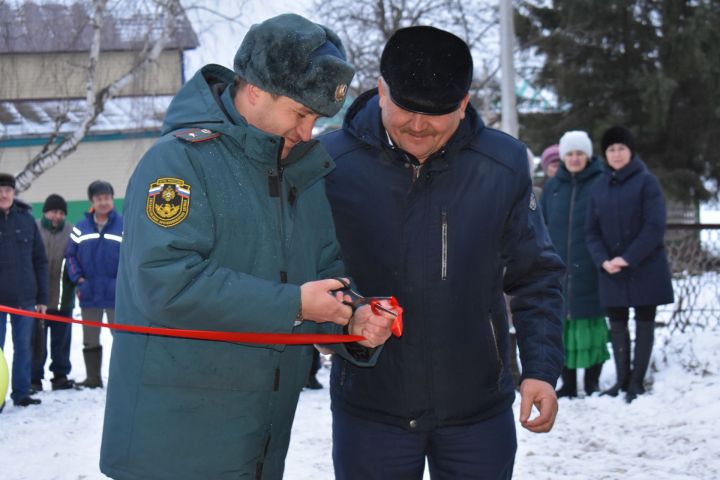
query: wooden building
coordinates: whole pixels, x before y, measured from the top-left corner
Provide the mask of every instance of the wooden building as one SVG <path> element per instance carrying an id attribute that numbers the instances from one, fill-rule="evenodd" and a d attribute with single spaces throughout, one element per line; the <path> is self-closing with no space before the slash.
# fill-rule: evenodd
<path id="1" fill-rule="evenodd" d="M 62 123 L 60 134 L 67 134 L 76 128 L 86 107 L 85 98 L 87 68 L 92 31 L 87 3 L 64 5 L 26 2 L 17 8 L 0 3 L 0 139 L 0 172 L 16 174 L 46 145 L 58 122 Z M 113 183 L 118 201 L 123 198 L 128 179 L 139 159 L 158 136 L 165 112 L 173 96 L 184 82 L 184 51 L 197 47 L 198 40 L 187 18 L 183 15 L 178 18 L 177 32 L 154 65 L 147 69 L 108 104 L 76 151 L 36 179 L 29 189 L 18 195 L 25 201 L 40 206 L 49 193 L 58 193 L 68 200 L 72 219 L 87 207 L 86 188 L 92 180 L 103 179 Z M 100 86 L 105 86 L 128 70 L 135 61 L 149 31 L 156 33 L 152 18 L 131 12 L 126 18 L 117 6 L 104 20 L 98 75 Z M 37 216 L 41 211 L 34 207 Z"/>

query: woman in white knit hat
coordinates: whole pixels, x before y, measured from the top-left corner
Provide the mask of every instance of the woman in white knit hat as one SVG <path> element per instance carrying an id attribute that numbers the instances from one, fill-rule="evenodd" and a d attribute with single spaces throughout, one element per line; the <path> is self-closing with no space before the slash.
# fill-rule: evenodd
<path id="1" fill-rule="evenodd" d="M 560 138 L 559 147 L 561 162 L 556 175 L 545 184 L 541 199 L 542 209 L 551 239 L 567 266 L 567 272 L 563 286 L 565 299 L 563 339 L 566 359 L 562 374 L 563 386 L 557 391 L 558 397 L 577 397 L 577 386 L 576 369 L 585 368 L 584 387 L 587 396 L 599 391 L 599 381 L 602 365 L 609 357 L 607 345 L 608 333 L 604 310 L 599 302 L 597 271 L 586 245 L 584 228 L 588 203 L 594 183 L 603 176 L 601 162 L 593 157 L 592 142 L 585 131 L 568 131 Z"/>

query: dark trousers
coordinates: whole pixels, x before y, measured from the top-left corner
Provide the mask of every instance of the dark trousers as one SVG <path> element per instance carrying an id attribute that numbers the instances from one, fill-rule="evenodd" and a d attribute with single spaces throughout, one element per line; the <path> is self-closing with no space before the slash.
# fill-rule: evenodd
<path id="1" fill-rule="evenodd" d="M 349 414 L 333 407 L 333 458 L 336 480 L 422 480 L 426 456 L 429 465 L 430 475 L 433 480 L 482 479 L 492 480 L 511 479 L 517 445 L 514 417 L 511 408 L 495 416 L 477 423 L 458 426 L 440 427 L 428 432 L 410 432 L 400 427 L 367 420 Z"/>
<path id="2" fill-rule="evenodd" d="M 657 306 L 653 305 L 648 306 L 640 306 L 634 307 L 636 321 L 645 322 L 651 322 L 655 320 Z M 629 319 L 629 311 L 630 307 L 607 307 L 606 309 L 610 322 L 622 322 L 627 323 Z"/>
<path id="3" fill-rule="evenodd" d="M 622 390 L 627 391 L 626 400 L 629 404 L 640 394 L 645 394 L 644 379 L 650 363 L 654 341 L 655 318 L 657 306 L 635 306 L 635 342 L 633 352 L 632 368 L 630 367 L 629 336 L 628 327 L 629 311 L 628 307 L 613 307 L 607 309 L 611 328 L 611 335 L 618 374 L 617 386 Z M 607 392 L 611 394 L 616 393 L 614 388 Z"/>
<path id="4" fill-rule="evenodd" d="M 311 377 L 312 376 L 316 375 L 319 370 L 321 366 L 320 354 L 318 350 L 315 348 L 313 348 L 313 354 L 312 361 L 309 373 Z"/>
<path id="5" fill-rule="evenodd" d="M 44 377 L 44 368 L 47 357 L 47 343 L 48 329 L 50 333 L 50 351 L 51 363 L 49 368 L 55 377 L 67 377 L 71 370 L 70 354 L 71 342 L 72 324 L 52 321 L 44 321 L 44 328 L 40 329 L 36 329 L 36 335 L 34 342 L 32 369 L 32 382 L 39 383 Z M 48 314 L 71 318 L 71 311 L 67 311 L 47 310 Z"/>
<path id="6" fill-rule="evenodd" d="M 12 388 L 11 398 L 15 401 L 19 401 L 29 396 L 31 381 L 32 343 L 32 336 L 34 324 L 34 318 L 25 316 L 0 313 L 0 349 L 4 349 L 7 327 L 7 319 L 9 316 L 12 327 L 13 355 L 11 376 Z M 35 311 L 35 305 L 18 306 L 21 310 Z M 0 404 L 5 400 L 0 399 Z"/>

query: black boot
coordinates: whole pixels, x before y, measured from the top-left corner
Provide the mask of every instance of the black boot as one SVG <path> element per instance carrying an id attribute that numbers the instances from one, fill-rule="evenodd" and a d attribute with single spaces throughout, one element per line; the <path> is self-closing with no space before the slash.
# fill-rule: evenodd
<path id="1" fill-rule="evenodd" d="M 34 398 L 30 396 L 28 396 L 13 402 L 15 406 L 26 407 L 32 405 L 37 405 L 41 404 L 41 400 L 39 399 Z"/>
<path id="2" fill-rule="evenodd" d="M 85 348 L 83 352 L 87 375 L 87 378 L 78 385 L 89 388 L 103 388 L 103 384 L 101 376 L 102 354 L 102 346 L 97 347 Z"/>
<path id="3" fill-rule="evenodd" d="M 636 321 L 636 335 L 634 353 L 633 367 L 628 389 L 626 396 L 626 402 L 630 403 L 639 395 L 645 393 L 643 382 L 650 362 L 654 341 L 654 321 Z"/>
<path id="4" fill-rule="evenodd" d="M 66 377 L 68 376 L 56 376 L 51 380 L 52 390 L 56 390 L 81 389 L 75 381 Z"/>
<path id="5" fill-rule="evenodd" d="M 316 390 L 324 387 L 318 380 L 316 376 L 320 368 L 321 364 L 320 354 L 317 349 L 313 348 L 313 355 L 311 365 L 306 383 L 304 388 Z"/>
<path id="6" fill-rule="evenodd" d="M 613 397 L 617 396 L 620 391 L 627 391 L 630 375 L 630 341 L 629 334 L 626 322 L 614 322 L 610 321 L 610 335 L 617 374 L 616 384 L 609 389 L 602 392 L 601 395 L 609 395 Z"/>
<path id="7" fill-rule="evenodd" d="M 318 380 L 316 376 L 317 375 L 311 374 L 308 378 L 308 379 L 306 383 L 305 388 L 315 390 L 324 388 L 323 387 L 323 386 Z"/>
<path id="8" fill-rule="evenodd" d="M 43 391 L 43 386 L 41 381 L 39 380 L 31 380 L 30 395 L 33 395 L 39 392 Z"/>
<path id="9" fill-rule="evenodd" d="M 573 398 L 577 397 L 577 380 L 576 369 L 570 369 L 566 367 L 563 367 L 561 378 L 562 378 L 563 384 L 561 388 L 556 391 L 557 397 L 560 398 L 565 397 L 569 398 Z"/>
<path id="10" fill-rule="evenodd" d="M 599 381 L 602 369 L 602 363 L 598 363 L 600 364 L 593 365 L 585 369 L 584 378 L 584 388 L 587 395 L 589 396 L 599 391 Z"/>

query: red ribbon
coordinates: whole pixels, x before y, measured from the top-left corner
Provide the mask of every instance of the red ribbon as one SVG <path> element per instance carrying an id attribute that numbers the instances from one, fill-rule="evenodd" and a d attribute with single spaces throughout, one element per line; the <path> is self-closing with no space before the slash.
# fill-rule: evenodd
<path id="1" fill-rule="evenodd" d="M 229 342 L 257 344 L 271 344 L 292 345 L 346 343 L 362 341 L 365 337 L 354 335 L 309 334 L 261 333 L 230 332 L 178 329 L 117 324 L 109 324 L 100 322 L 79 320 L 55 315 L 43 314 L 0 305 L 0 311 L 15 315 L 25 316 L 65 323 L 74 323 L 94 327 L 99 327 L 122 331 L 162 336 Z"/>
<path id="2" fill-rule="evenodd" d="M 387 298 L 390 305 L 391 309 L 395 311 L 396 316 L 391 327 L 392 334 L 396 337 L 401 337 L 403 332 L 403 308 L 399 304 L 398 300 L 393 296 Z M 369 303 L 372 311 L 376 315 L 380 315 L 382 314 L 381 310 L 388 311 L 380 308 L 380 301 L 377 299 L 371 299 Z"/>

